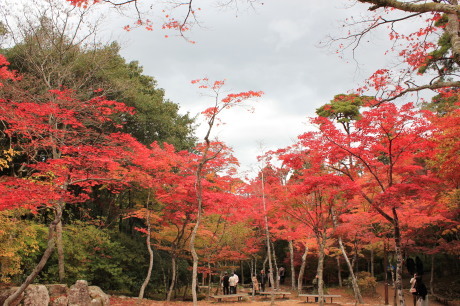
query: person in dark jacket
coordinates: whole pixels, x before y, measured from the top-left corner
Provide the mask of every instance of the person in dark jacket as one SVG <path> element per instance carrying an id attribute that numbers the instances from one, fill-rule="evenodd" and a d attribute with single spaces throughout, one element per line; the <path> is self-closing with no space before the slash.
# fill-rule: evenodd
<path id="1" fill-rule="evenodd" d="M 265 292 L 265 286 L 267 282 L 268 278 L 268 277 L 264 270 L 261 270 L 259 276 L 259 281 L 258 279 L 261 288 L 261 292 Z"/>
<path id="2" fill-rule="evenodd" d="M 414 286 L 415 292 L 412 293 L 416 296 L 416 305 L 419 306 L 423 306 L 428 305 L 428 298 L 427 296 L 428 292 L 426 287 L 422 279 L 422 276 L 417 274 L 415 278 L 415 284 Z"/>
<path id="3" fill-rule="evenodd" d="M 280 267 L 279 270 L 280 284 L 284 284 L 285 278 L 285 272 L 286 272 L 284 267 Z"/>
<path id="4" fill-rule="evenodd" d="M 222 278 L 223 294 L 226 295 L 230 294 L 229 287 L 229 277 L 228 272 L 225 272 L 223 277 Z"/>

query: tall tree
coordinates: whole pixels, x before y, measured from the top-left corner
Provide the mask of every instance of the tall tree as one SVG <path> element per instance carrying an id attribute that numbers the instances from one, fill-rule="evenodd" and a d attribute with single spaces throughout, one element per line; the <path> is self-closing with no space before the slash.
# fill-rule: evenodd
<path id="1" fill-rule="evenodd" d="M 359 192 L 365 201 L 391 224 L 394 231 L 394 238 L 397 263 L 397 285 L 400 303 L 404 305 L 404 298 L 402 290 L 402 261 L 400 213 L 404 210 L 404 205 L 408 200 L 427 199 L 421 203 L 427 203 L 432 200 L 430 190 L 434 180 L 425 170 L 423 162 L 432 155 L 432 144 L 428 136 L 431 126 L 423 113 L 415 111 L 410 103 L 399 108 L 392 104 L 385 104 L 363 113 L 361 119 L 357 120 L 353 132 L 347 134 L 337 129 L 329 119 L 319 117 L 313 121 L 319 125 L 320 132 L 314 133 L 307 133 L 301 136 L 301 145 L 309 150 L 318 154 L 327 160 L 326 167 L 332 171 L 342 174 L 359 187 Z M 354 159 L 350 163 L 350 156 Z"/>
<path id="2" fill-rule="evenodd" d="M 215 159 L 223 148 L 220 144 L 217 148 L 212 146 L 211 135 L 213 128 L 219 119 L 218 116 L 223 110 L 239 106 L 244 105 L 244 102 L 250 99 L 259 97 L 264 93 L 260 91 L 252 91 L 237 93 L 235 94 L 231 93 L 221 98 L 221 90 L 225 83 L 224 81 L 217 81 L 211 82 L 206 78 L 192 81 L 193 84 L 198 84 L 200 88 L 207 89 L 210 91 L 214 100 L 211 107 L 207 108 L 202 114 L 204 115 L 208 126 L 204 138 L 204 143 L 201 145 L 200 156 L 196 170 L 196 183 L 197 213 L 196 222 L 190 240 L 190 245 L 193 261 L 192 284 L 192 293 L 194 306 L 197 304 L 197 294 L 196 290 L 197 284 L 198 256 L 195 246 L 195 242 L 202 217 L 204 201 L 203 192 L 203 180 L 206 166 Z"/>
<path id="3" fill-rule="evenodd" d="M 123 112 L 132 112 L 131 108 L 127 107 L 122 103 L 108 100 L 103 97 L 97 97 L 87 101 L 81 101 L 72 97 L 72 91 L 51 90 L 46 103 L 31 102 L 23 99 L 23 95 L 15 95 L 16 91 L 9 91 L 8 88 L 15 88 L 15 83 L 2 87 L 7 94 L 0 102 L 2 130 L 1 142 L 8 145 L 10 152 L 14 152 L 13 157 L 7 160 L 7 164 L 3 166 L 3 173 L 0 186 L 4 195 L 0 202 L 0 207 L 10 209 L 16 207 L 22 207 L 35 210 L 41 207 L 50 207 L 54 212 L 55 217 L 49 226 L 48 246 L 39 263 L 19 289 L 7 299 L 5 306 L 15 300 L 35 278 L 44 266 L 54 250 L 65 204 L 79 203 L 88 199 L 92 189 L 104 182 L 107 186 L 114 185 L 122 186 L 135 177 L 138 172 L 133 166 L 141 161 L 132 153 L 142 151 L 143 146 L 129 135 L 118 133 L 100 133 L 104 126 L 112 125 L 114 129 L 119 125 L 111 119 L 112 115 Z M 5 68 L 2 78 L 12 78 L 11 73 Z"/>

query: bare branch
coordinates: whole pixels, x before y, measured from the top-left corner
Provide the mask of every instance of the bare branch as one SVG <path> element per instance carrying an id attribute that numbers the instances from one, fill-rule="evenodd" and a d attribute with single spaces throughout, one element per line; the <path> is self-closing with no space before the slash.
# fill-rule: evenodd
<path id="1" fill-rule="evenodd" d="M 448 4 L 437 2 L 431 2 L 420 4 L 399 1 L 397 0 L 357 0 L 362 3 L 374 4 L 368 9 L 372 11 L 381 8 L 387 8 L 389 7 L 398 9 L 403 11 L 410 12 L 424 13 L 429 12 L 452 13 L 460 13 L 460 7 L 457 5 Z"/>
<path id="2" fill-rule="evenodd" d="M 377 104 L 374 105 L 377 106 L 383 103 L 392 101 L 403 96 L 408 93 L 413 92 L 417 92 L 428 89 L 430 90 L 434 90 L 444 88 L 456 88 L 460 87 L 460 81 L 455 81 L 457 82 L 437 82 L 430 84 L 423 85 L 406 89 L 393 96 L 388 98 L 380 99 Z"/>

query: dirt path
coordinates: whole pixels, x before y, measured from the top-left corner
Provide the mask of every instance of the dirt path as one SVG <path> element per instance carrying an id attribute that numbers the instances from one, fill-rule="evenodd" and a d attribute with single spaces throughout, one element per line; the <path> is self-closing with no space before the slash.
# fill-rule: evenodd
<path id="1" fill-rule="evenodd" d="M 144 299 L 140 300 L 136 298 L 118 297 L 111 297 L 111 306 L 125 306 L 129 305 L 150 306 L 183 306 L 190 306 L 194 304 L 191 302 L 173 302 L 155 301 Z M 220 302 L 220 303 L 212 301 L 199 301 L 198 305 L 203 306 L 219 305 L 252 306 L 266 306 L 270 305 L 270 298 L 258 296 L 252 297 L 248 295 L 243 302 L 232 301 Z M 336 305 L 355 305 L 355 300 L 351 290 L 344 288 L 328 288 L 328 294 L 335 294 L 343 296 L 334 303 L 330 303 L 324 304 L 329 306 Z M 384 306 L 384 288 L 383 284 L 379 284 L 377 288 L 377 294 L 370 297 L 364 297 L 364 302 L 363 306 L 370 305 L 380 305 Z M 304 299 L 299 298 L 296 293 L 293 293 L 289 299 L 283 299 L 277 298 L 275 301 L 275 305 L 286 306 L 296 306 L 307 305 Z M 412 301 L 412 296 L 409 292 L 405 292 L 406 302 L 406 306 L 413 306 Z M 389 288 L 389 304 L 393 306 L 393 296 L 394 292 L 392 288 Z M 430 306 L 440 306 L 442 305 L 430 299 Z M 283 288 L 283 291 L 289 291 L 288 288 Z M 316 303 L 311 303 L 309 304 L 316 305 Z"/>

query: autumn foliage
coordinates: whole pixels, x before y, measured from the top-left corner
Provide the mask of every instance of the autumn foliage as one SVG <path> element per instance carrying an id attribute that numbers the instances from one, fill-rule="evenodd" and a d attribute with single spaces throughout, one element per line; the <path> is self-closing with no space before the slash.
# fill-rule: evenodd
<path id="1" fill-rule="evenodd" d="M 42 261 L 65 266 L 61 254 L 55 259 L 52 254 L 63 236 L 59 226 L 77 237 L 79 227 L 92 236 L 93 246 L 75 250 L 71 260 L 111 275 L 121 275 L 112 262 L 119 244 L 111 244 L 111 239 L 135 241 L 137 245 L 119 249 L 131 256 L 126 259 L 147 270 L 147 249 L 151 267 L 145 285 L 150 283 L 150 271 L 154 274 L 152 282 L 160 283 L 167 300 L 173 299 L 181 286 L 185 288 L 184 298 L 191 291 L 195 303 L 199 275 L 203 284 L 219 281 L 223 273 L 233 271 L 252 277 L 273 257 L 276 267 L 274 273 L 279 273 L 278 266 L 289 267 L 289 274 L 300 277 L 291 283 L 293 289 L 317 277 L 319 295 L 325 294 L 326 275 L 334 282 L 331 271 L 336 269 L 341 283 L 341 259 L 346 262 L 351 281 L 357 282 L 354 274 L 363 260 L 374 273 L 374 262 L 385 259 L 391 251 L 395 287 L 399 290 L 400 304 L 404 304 L 403 286 L 407 257 L 423 254 L 431 257 L 430 268 L 433 276 L 437 257 L 457 258 L 460 253 L 459 231 L 460 171 L 460 107 L 457 74 L 459 53 L 455 44 L 459 32 L 452 33 L 452 11 L 440 0 L 438 9 L 430 10 L 417 3 L 406 3 L 411 10 L 425 16 L 426 25 L 411 33 L 402 33 L 389 26 L 389 39 L 395 42 L 394 50 L 405 66 L 404 72 L 386 68 L 378 69 L 354 92 L 335 95 L 330 102 L 317 109 L 317 116 L 310 118 L 311 129 L 300 135 L 292 146 L 261 153 L 259 160 L 262 165 L 252 178 L 242 178 L 232 149 L 212 135 L 213 128 L 220 123 L 220 113 L 263 96 L 263 92 L 250 90 L 237 93 L 224 93 L 226 81 L 203 78 L 190 82 L 210 98 L 200 117 L 207 126 L 206 132 L 193 147 L 181 151 L 169 143 L 142 143 L 124 129 L 136 109 L 102 95 L 103 89 L 94 90 L 85 100 L 77 90 L 60 86 L 44 93 L 22 84 L 21 74 L 10 69 L 6 57 L 0 55 L 0 167 L 0 281 L 21 283 L 22 264 L 33 279 L 40 277 L 55 281 L 56 268 L 32 268 L 26 257 L 34 253 L 34 261 Z M 368 30 L 346 36 L 356 42 L 376 27 L 401 21 L 406 18 L 389 21 L 381 16 L 392 16 L 395 10 L 405 11 L 401 1 L 359 0 L 372 6 L 371 11 L 384 10 L 370 19 Z M 189 17 L 195 14 L 190 0 L 186 19 L 180 22 L 165 12 L 164 29 L 182 32 L 190 30 Z M 397 99 L 427 89 L 436 93 L 431 102 L 401 104 Z M 431 82 L 416 86 L 411 79 L 431 72 L 436 73 Z M 72 5 L 84 7 L 106 1 L 68 0 Z M 130 278 L 130 293 L 138 290 L 140 271 Z M 140 18 L 135 24 L 153 30 L 152 21 Z M 365 274 L 367 283 L 375 284 L 375 274 Z M 353 287 L 357 301 L 361 299 L 357 286 Z M 382 265 L 379 272 L 385 276 L 388 268 Z M 308 259 L 312 268 L 305 272 Z"/>

